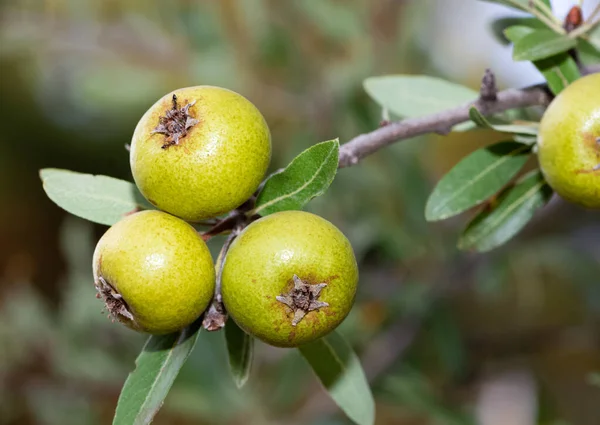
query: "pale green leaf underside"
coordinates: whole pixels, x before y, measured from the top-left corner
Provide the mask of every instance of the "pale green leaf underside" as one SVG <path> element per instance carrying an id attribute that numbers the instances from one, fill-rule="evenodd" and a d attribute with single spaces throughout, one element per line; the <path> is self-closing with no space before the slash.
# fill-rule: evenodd
<path id="1" fill-rule="evenodd" d="M 160 408 L 181 368 L 192 351 L 198 338 L 201 321 L 197 321 L 189 327 L 179 332 L 167 335 L 151 336 L 136 360 L 136 368 L 128 377 L 122 389 L 112 425 L 145 425 L 150 423 Z"/>
<path id="2" fill-rule="evenodd" d="M 225 335 L 227 346 L 229 359 L 230 371 L 235 382 L 238 388 L 241 388 L 247 381 L 253 360 L 254 338 L 242 330 L 234 321 L 229 319 L 225 327 Z"/>
<path id="3" fill-rule="evenodd" d="M 317 144 L 305 150 L 299 155 L 283 170 L 269 177 L 259 195 L 253 212 L 264 216 L 276 212 L 290 210 L 299 210 L 314 197 L 322 195 L 327 189 L 333 180 L 337 171 L 339 151 L 339 142 L 337 139 Z"/>
<path id="4" fill-rule="evenodd" d="M 480 204 L 500 190 L 514 177 L 527 161 L 531 147 L 516 142 L 509 141 L 498 143 L 475 151 L 463 159 L 439 181 L 427 202 L 425 214 L 428 221 L 442 220 L 460 213 L 470 208 Z"/>
<path id="5" fill-rule="evenodd" d="M 373 425 L 375 417 L 375 408 L 373 396 L 359 360 L 349 345 L 338 333 L 335 332 L 312 343 L 298 347 L 300 351 L 332 398 L 353 422 L 359 425 Z"/>
<path id="6" fill-rule="evenodd" d="M 459 239 L 458 247 L 463 250 L 471 250 L 481 252 L 488 251 L 506 242 L 521 230 L 531 219 L 536 211 L 547 203 L 551 197 L 553 192 L 544 179 L 540 171 L 536 170 L 523 178 L 516 185 L 505 190 L 491 208 L 486 208 L 475 217 L 467 227 Z"/>
<path id="7" fill-rule="evenodd" d="M 367 78 L 363 84 L 365 89 L 370 96 L 374 100 L 382 107 L 400 117 L 410 118 L 434 114 L 456 107 L 477 99 L 479 95 L 478 91 L 434 77 L 418 75 L 389 75 Z M 469 123 L 463 123 L 457 127 L 469 126 Z"/>
<path id="8" fill-rule="evenodd" d="M 74 215 L 103 225 L 112 225 L 128 214 L 141 209 L 152 209 L 153 207 L 146 201 L 133 183 L 102 175 L 85 174 L 59 169 L 42 169 L 40 173 L 44 189 L 49 198 L 59 206 Z"/>

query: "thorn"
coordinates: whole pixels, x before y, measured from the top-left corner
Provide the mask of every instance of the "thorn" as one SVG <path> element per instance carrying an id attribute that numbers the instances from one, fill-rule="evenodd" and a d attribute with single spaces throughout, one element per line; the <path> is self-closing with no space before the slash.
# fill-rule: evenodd
<path id="1" fill-rule="evenodd" d="M 124 146 L 126 151 L 130 152 L 131 148 L 130 144 L 125 144 Z"/>

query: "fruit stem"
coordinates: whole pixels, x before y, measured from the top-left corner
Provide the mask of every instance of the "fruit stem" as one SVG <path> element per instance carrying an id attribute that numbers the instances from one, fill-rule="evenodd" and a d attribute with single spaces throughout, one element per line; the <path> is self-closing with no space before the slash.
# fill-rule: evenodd
<path id="1" fill-rule="evenodd" d="M 225 326 L 228 316 L 222 301 L 222 296 L 221 292 L 222 284 L 222 274 L 227 253 L 231 245 L 235 239 L 241 232 L 245 226 L 245 222 L 241 219 L 245 216 L 243 214 L 236 218 L 237 221 L 222 247 L 218 256 L 216 264 L 217 271 L 216 276 L 215 292 L 211 304 L 204 317 L 202 325 L 207 331 L 216 331 L 221 329 Z"/>

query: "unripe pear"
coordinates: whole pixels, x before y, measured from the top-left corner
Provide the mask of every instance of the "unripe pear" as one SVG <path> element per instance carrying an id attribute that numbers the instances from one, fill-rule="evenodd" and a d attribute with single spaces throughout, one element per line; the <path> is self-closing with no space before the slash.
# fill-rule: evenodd
<path id="1" fill-rule="evenodd" d="M 160 211 L 143 211 L 128 216 L 112 226 L 99 240 L 93 255 L 93 273 L 98 296 L 103 298 L 109 314 L 132 329 L 153 334 L 162 334 L 174 332 L 188 326 L 204 312 L 213 295 L 215 283 L 215 271 L 211 255 L 205 243 L 192 226 L 176 217 Z"/>
<path id="2" fill-rule="evenodd" d="M 542 117 L 538 142 L 538 156 L 541 169 L 549 185 L 564 199 L 589 208 L 600 208 L 600 74 L 591 74 L 575 81 L 562 91 L 551 103 Z"/>
<path id="3" fill-rule="evenodd" d="M 269 129 L 262 115 L 250 101 L 235 92 L 222 88 L 210 86 L 199 86 L 179 89 L 162 97 L 142 117 L 133 134 L 130 150 L 130 163 L 135 183 L 147 200 L 160 209 L 189 221 L 198 221 L 223 214 L 241 205 L 255 192 L 263 178 L 270 162 L 271 152 L 271 139 Z"/>
<path id="4" fill-rule="evenodd" d="M 227 312 L 242 329 L 269 344 L 282 347 L 295 347 L 322 337 L 337 327 L 349 313 L 354 301 L 358 279 L 358 269 L 352 248 L 346 237 L 330 222 L 313 214 L 300 211 L 287 211 L 269 215 L 250 224 L 233 242 L 226 256 L 222 274 L 222 296 Z"/>

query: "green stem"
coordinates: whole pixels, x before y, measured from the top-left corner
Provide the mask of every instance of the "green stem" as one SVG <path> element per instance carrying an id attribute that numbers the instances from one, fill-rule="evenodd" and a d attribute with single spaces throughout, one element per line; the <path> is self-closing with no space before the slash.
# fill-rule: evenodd
<path id="1" fill-rule="evenodd" d="M 558 17 L 555 16 L 550 6 L 547 4 L 542 0 L 534 0 L 534 9 L 537 5 L 537 9 L 543 13 L 555 23 L 555 24 L 560 25 L 562 24 Z"/>
<path id="2" fill-rule="evenodd" d="M 541 7 L 546 11 L 545 13 L 537 7 L 525 7 L 521 4 L 515 0 L 508 0 L 511 4 L 517 8 L 530 13 L 536 17 L 542 22 L 549 28 L 555 32 L 561 34 L 566 34 L 566 32 L 562 26 L 560 21 L 552 14 L 550 18 L 546 13 L 549 10 L 551 14 L 552 12 L 549 7 L 540 0 L 534 0 L 534 3 Z"/>

